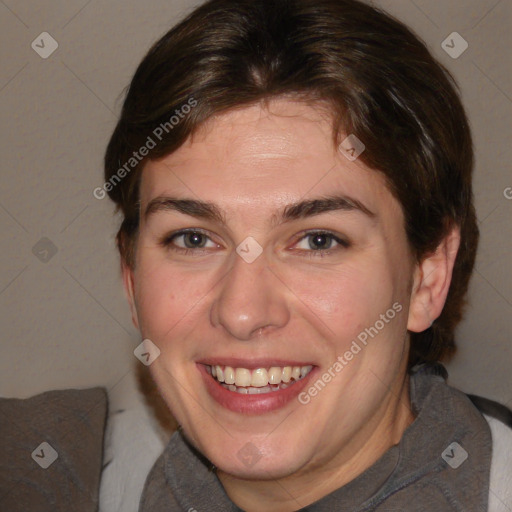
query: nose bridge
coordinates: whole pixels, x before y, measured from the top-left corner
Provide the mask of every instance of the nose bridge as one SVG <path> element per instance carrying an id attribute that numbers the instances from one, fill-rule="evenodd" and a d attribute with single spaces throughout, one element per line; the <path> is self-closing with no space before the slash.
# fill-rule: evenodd
<path id="1" fill-rule="evenodd" d="M 278 328 L 284 326 L 290 317 L 286 302 L 286 298 L 280 282 L 269 268 L 264 252 L 258 256 L 253 262 L 249 263 L 236 253 L 234 257 L 234 261 L 230 270 L 219 285 L 219 289 L 211 308 L 211 322 L 216 327 L 223 327 L 232 337 L 242 340 L 250 340 L 258 330 L 265 328 Z"/>

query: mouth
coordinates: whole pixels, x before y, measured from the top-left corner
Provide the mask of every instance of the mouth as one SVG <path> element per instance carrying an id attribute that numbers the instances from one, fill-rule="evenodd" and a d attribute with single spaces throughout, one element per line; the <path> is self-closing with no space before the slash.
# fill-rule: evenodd
<path id="1" fill-rule="evenodd" d="M 317 367 L 310 364 L 304 365 L 259 365 L 252 368 L 241 366 L 231 366 L 211 363 L 196 363 L 206 385 L 207 390 L 212 398 L 223 407 L 235 412 L 253 414 L 258 414 L 275 410 L 283 407 L 300 393 L 315 372 Z"/>
<path id="2" fill-rule="evenodd" d="M 206 368 L 207 373 L 220 383 L 222 387 L 230 391 L 242 394 L 262 394 L 282 390 L 287 388 L 308 375 L 313 368 L 313 365 L 299 366 L 274 366 L 267 368 L 261 368 L 251 369 L 217 365 L 213 366 L 207 365 Z"/>

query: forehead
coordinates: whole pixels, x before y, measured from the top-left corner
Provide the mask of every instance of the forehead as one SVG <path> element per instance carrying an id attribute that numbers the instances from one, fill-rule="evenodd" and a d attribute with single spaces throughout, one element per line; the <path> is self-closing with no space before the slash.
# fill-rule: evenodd
<path id="1" fill-rule="evenodd" d="M 364 204 L 373 211 L 383 208 L 400 209 L 396 201 L 391 195 L 382 174 L 366 167 L 361 160 L 349 161 L 334 143 L 332 135 L 332 121 L 321 106 L 317 107 L 300 102 L 282 99 L 271 102 L 268 106 L 256 105 L 222 114 L 211 118 L 175 152 L 159 160 L 148 162 L 143 171 L 141 186 L 141 206 L 147 205 L 150 200 L 163 195 L 184 196 L 217 203 L 226 211 L 235 210 L 239 207 L 260 212 L 262 208 L 275 209 L 300 199 L 336 193 L 347 195 Z"/>

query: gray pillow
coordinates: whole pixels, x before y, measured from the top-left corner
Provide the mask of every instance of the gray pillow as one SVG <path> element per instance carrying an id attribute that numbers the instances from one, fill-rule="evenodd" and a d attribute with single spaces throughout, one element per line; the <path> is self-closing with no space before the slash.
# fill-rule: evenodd
<path id="1" fill-rule="evenodd" d="M 102 467 L 103 441 L 108 403 L 106 388 L 97 387 L 89 389 L 74 389 L 49 391 L 27 399 L 0 398 L 0 510 L 12 512 L 61 512 L 88 512 L 97 511 L 99 486 Z"/>

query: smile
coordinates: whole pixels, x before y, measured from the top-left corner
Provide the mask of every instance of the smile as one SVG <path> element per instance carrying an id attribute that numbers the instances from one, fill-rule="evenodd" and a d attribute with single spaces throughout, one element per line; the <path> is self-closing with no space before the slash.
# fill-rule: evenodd
<path id="1" fill-rule="evenodd" d="M 224 408 L 237 413 L 252 414 L 261 414 L 283 408 L 294 400 L 318 371 L 318 366 L 293 364 L 278 366 L 277 360 L 273 365 L 270 361 L 253 361 L 240 364 L 215 364 L 218 362 L 209 360 L 196 363 L 202 377 L 207 392 L 214 401 Z"/>
<path id="2" fill-rule="evenodd" d="M 279 391 L 285 389 L 309 374 L 313 367 L 311 365 L 303 366 L 274 366 L 267 368 L 257 368 L 253 369 L 241 368 L 234 368 L 230 366 L 212 365 L 206 365 L 207 372 L 222 385 L 225 389 L 242 394 L 260 394 Z"/>

